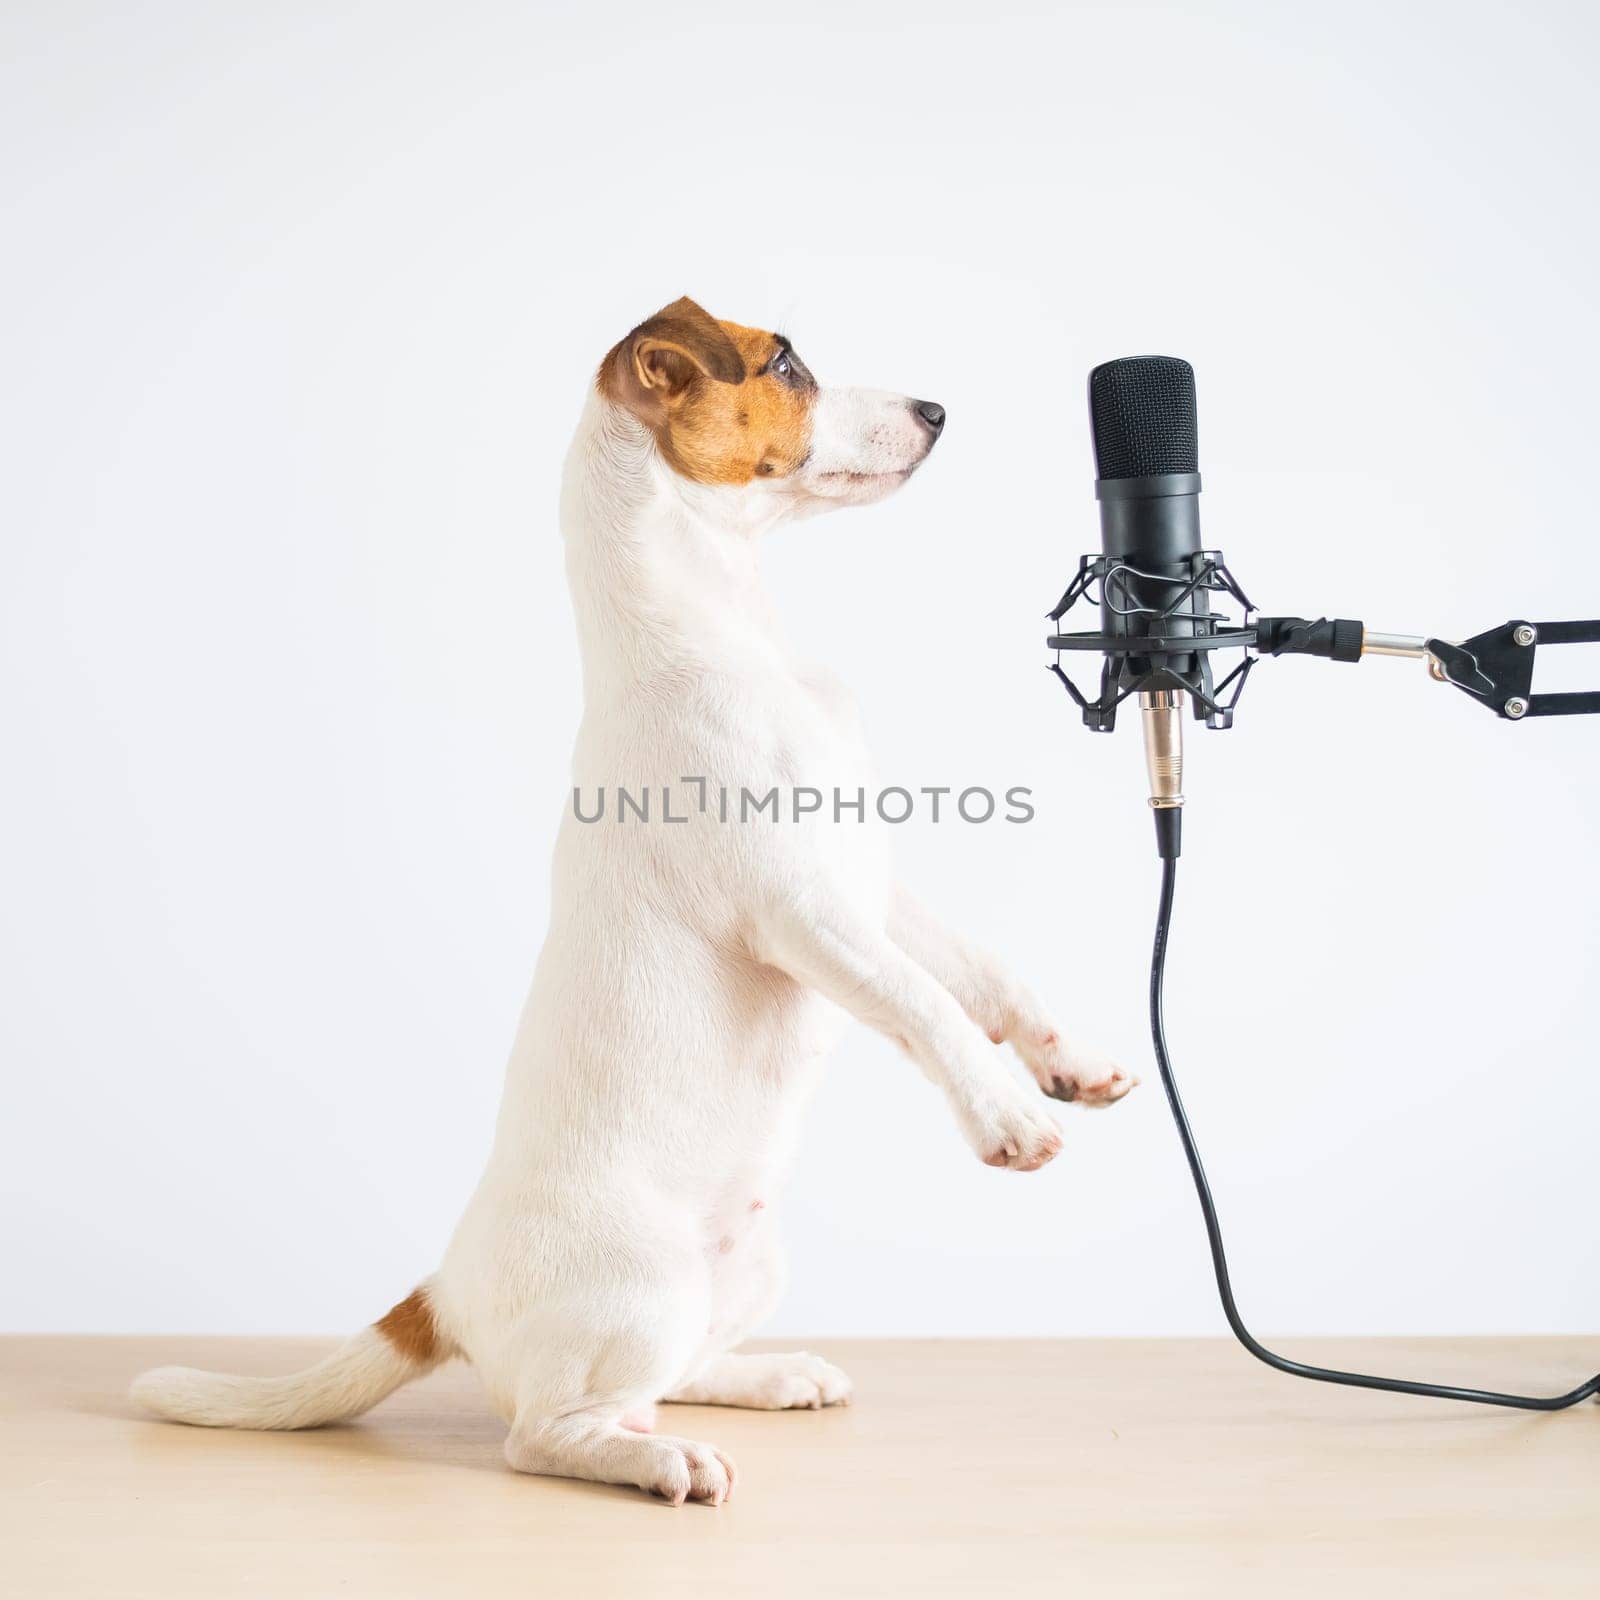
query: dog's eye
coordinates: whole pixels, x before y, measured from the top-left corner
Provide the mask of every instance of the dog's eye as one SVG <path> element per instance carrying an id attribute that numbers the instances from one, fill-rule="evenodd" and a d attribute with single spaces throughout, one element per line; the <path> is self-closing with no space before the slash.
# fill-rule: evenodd
<path id="1" fill-rule="evenodd" d="M 788 353 L 780 353 L 773 363 L 772 370 L 776 375 L 787 378 L 792 372 L 792 366 Z"/>

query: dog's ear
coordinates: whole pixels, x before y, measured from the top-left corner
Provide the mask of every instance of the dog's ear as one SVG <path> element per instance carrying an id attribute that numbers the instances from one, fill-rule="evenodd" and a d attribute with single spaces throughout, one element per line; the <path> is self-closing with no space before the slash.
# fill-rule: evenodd
<path id="1" fill-rule="evenodd" d="M 678 400 L 697 377 L 703 376 L 722 383 L 740 384 L 747 376 L 738 348 L 712 316 L 686 296 L 671 304 L 635 328 L 611 354 L 601 372 L 601 386 L 609 397 L 637 412 L 658 411 Z"/>

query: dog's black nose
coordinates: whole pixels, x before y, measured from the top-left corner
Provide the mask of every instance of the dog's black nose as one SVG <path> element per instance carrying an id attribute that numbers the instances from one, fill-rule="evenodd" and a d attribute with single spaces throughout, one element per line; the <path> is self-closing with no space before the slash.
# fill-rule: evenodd
<path id="1" fill-rule="evenodd" d="M 937 403 L 929 401 L 914 401 L 912 407 L 936 437 L 941 432 L 946 418 L 945 408 Z"/>

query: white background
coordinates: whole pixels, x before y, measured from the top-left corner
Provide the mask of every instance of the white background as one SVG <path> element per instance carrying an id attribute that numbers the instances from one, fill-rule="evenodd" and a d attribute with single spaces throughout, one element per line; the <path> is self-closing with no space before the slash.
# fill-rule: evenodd
<path id="1" fill-rule="evenodd" d="M 1083 385 L 1094 361 L 1153 349 L 1187 356 L 1200 375 L 1204 526 L 1264 609 L 1361 616 L 1375 627 L 1463 636 L 1508 618 L 1599 615 L 1596 29 L 1583 5 L 812 6 L 765 23 L 750 6 L 34 4 L 0 12 L 3 293 L 0 888 L 1 1326 L 32 1329 L 325 1331 L 360 1326 L 432 1268 L 486 1153 L 505 1053 L 539 943 L 580 687 L 554 508 L 561 458 L 597 358 L 639 318 L 685 291 L 724 317 L 787 330 L 820 376 L 937 397 L 952 419 L 934 461 L 897 501 L 781 534 L 767 564 L 794 636 L 857 685 L 887 782 L 1034 787 L 1034 824 L 903 828 L 902 870 L 934 904 L 1005 952 L 1072 1022 L 1149 1072 L 1143 993 L 1156 874 L 1136 730 L 1095 740 L 1044 669 L 1043 615 L 1097 534 Z M 1179 1067 L 1223 1209 L 1246 1313 L 1270 1332 L 1581 1330 L 1600 1326 L 1595 1215 L 1596 723 L 1501 724 L 1409 663 L 1264 663 L 1232 732 L 1191 739 L 1188 831 L 1168 1014 Z M 990 1172 L 966 1153 L 937 1097 L 890 1046 L 852 1031 L 816 1109 L 787 1205 L 794 1282 L 778 1326 L 811 1334 L 1220 1332 L 1198 1215 L 1154 1076 L 1115 1113 L 1065 1113 L 1066 1152 L 1037 1177 Z M 1540 686 L 1600 686 L 1600 652 L 1573 651 Z"/>

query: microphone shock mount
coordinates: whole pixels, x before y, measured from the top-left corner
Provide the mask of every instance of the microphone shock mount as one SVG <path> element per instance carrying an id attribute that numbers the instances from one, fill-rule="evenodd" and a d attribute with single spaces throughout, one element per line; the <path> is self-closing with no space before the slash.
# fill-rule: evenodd
<path id="1" fill-rule="evenodd" d="M 1137 569 L 1121 558 L 1085 554 L 1071 584 L 1047 617 L 1055 624 L 1086 597 L 1102 609 L 1101 629 L 1049 634 L 1045 644 L 1057 654 L 1049 669 L 1061 680 L 1092 732 L 1112 731 L 1118 706 L 1133 693 L 1181 692 L 1191 699 L 1194 717 L 1214 729 L 1228 729 L 1249 673 L 1260 657 L 1299 654 L 1352 663 L 1371 655 L 1424 660 L 1433 679 L 1454 686 L 1504 720 L 1516 722 L 1531 717 L 1600 714 L 1600 691 L 1534 693 L 1532 683 L 1538 646 L 1600 643 L 1600 620 L 1541 622 L 1513 620 L 1462 641 L 1373 631 L 1356 620 L 1253 615 L 1254 608 L 1216 550 L 1196 551 L 1182 576 Z M 1105 655 L 1099 694 L 1091 701 L 1062 667 L 1062 652 L 1092 652 Z M 1211 658 L 1214 652 L 1236 648 L 1245 652 L 1240 662 L 1218 681 Z M 1229 595 L 1246 613 L 1239 623 L 1210 609 L 1212 595 Z M 1175 595 L 1158 607 L 1137 603 L 1154 583 L 1177 589 Z"/>

